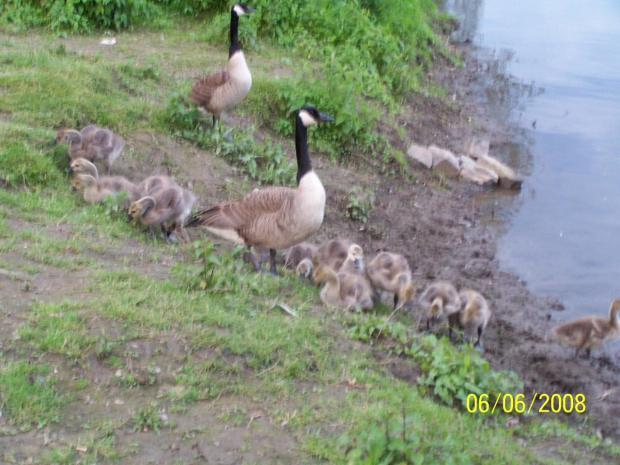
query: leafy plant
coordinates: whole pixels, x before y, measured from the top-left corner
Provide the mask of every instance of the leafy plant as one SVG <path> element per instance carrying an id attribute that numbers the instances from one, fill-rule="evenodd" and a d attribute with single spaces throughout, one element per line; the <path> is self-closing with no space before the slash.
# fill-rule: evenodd
<path id="1" fill-rule="evenodd" d="M 455 349 L 447 338 L 438 338 L 433 335 L 425 335 L 411 345 L 411 349 L 407 351 L 419 365 L 424 374 L 417 379 L 422 393 L 431 392 L 436 395 L 446 404 L 452 405 L 455 399 L 459 400 L 462 405 L 466 404 L 467 395 L 471 393 L 477 394 L 516 393 L 523 389 L 523 383 L 514 372 L 491 370 L 488 362 L 474 349 L 470 346 L 465 346 L 460 349 Z"/>
<path id="2" fill-rule="evenodd" d="M 379 417 L 368 422 L 363 422 L 351 433 L 344 435 L 340 438 L 340 446 L 345 449 L 347 462 L 367 465 L 382 464 L 386 465 L 436 463 L 466 464 L 472 463 L 471 459 L 463 449 L 459 438 L 446 437 L 434 431 L 432 427 L 427 425 L 419 413 L 408 410 L 407 406 L 414 402 L 412 393 L 402 399 L 401 411 L 397 413 L 389 410 L 380 411 Z"/>
<path id="3" fill-rule="evenodd" d="M 143 21 L 153 15 L 157 10 L 156 6 L 146 0 L 63 0 L 32 2 L 25 0 L 16 0 L 8 2 L 0 2 L 0 22 L 9 23 L 23 27 L 47 25 L 54 31 L 80 33 L 89 32 L 95 29 L 110 29 L 119 30 L 128 28 L 135 23 Z"/>
<path id="4" fill-rule="evenodd" d="M 374 192 L 370 191 L 364 191 L 357 186 L 350 191 L 349 200 L 347 207 L 347 217 L 360 223 L 366 223 L 368 220 L 369 214 L 374 205 Z"/>
<path id="5" fill-rule="evenodd" d="M 243 263 L 240 257 L 244 250 L 241 246 L 235 247 L 232 252 L 222 250 L 217 255 L 214 251 L 215 245 L 209 241 L 198 241 L 193 243 L 194 253 L 194 264 L 186 265 L 179 262 L 171 268 L 171 273 L 179 278 L 186 289 L 196 291 L 225 292 L 232 292 L 239 291 L 243 284 L 241 270 Z"/>
<path id="6" fill-rule="evenodd" d="M 252 136 L 254 129 L 236 132 L 233 140 L 227 140 L 226 135 L 231 133 L 229 129 L 224 135 L 218 130 L 212 128 L 210 122 L 207 122 L 194 105 L 190 104 L 179 93 L 173 93 L 170 98 L 165 117 L 166 121 L 176 134 L 193 142 L 199 147 L 211 150 L 217 155 L 221 156 L 237 167 L 246 175 L 262 184 L 293 184 L 296 172 L 292 163 L 285 155 L 281 147 L 273 142 L 271 138 L 266 137 L 260 142 L 256 142 Z"/>
<path id="7" fill-rule="evenodd" d="M 136 414 L 133 418 L 134 427 L 133 428 L 134 432 L 154 430 L 158 434 L 162 425 L 162 421 L 159 414 L 157 402 L 151 402 L 148 407 L 146 407 Z"/>

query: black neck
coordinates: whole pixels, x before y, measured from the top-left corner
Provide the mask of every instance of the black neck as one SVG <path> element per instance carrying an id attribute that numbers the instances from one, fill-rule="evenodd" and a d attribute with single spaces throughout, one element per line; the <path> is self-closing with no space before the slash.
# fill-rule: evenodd
<path id="1" fill-rule="evenodd" d="M 298 185 L 303 176 L 310 171 L 313 171 L 308 153 L 307 138 L 307 128 L 303 123 L 300 117 L 297 115 L 296 122 L 296 130 L 295 141 L 297 161 L 298 168 L 297 177 L 297 181 Z"/>
<path id="2" fill-rule="evenodd" d="M 238 39 L 238 24 L 239 18 L 237 14 L 233 9 L 231 12 L 230 36 L 229 59 L 237 51 L 242 50 Z"/>

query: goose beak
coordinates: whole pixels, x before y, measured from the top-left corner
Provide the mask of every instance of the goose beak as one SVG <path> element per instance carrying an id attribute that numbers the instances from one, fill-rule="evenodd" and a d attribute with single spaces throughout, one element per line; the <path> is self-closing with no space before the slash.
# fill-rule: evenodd
<path id="1" fill-rule="evenodd" d="M 324 122 L 333 122 L 334 120 L 334 118 L 332 116 L 319 112 L 319 121 Z"/>
<path id="2" fill-rule="evenodd" d="M 357 270 L 361 269 L 361 260 L 358 258 L 357 257 L 354 261 L 354 266 Z"/>
<path id="3" fill-rule="evenodd" d="M 73 186 L 71 187 L 71 191 L 74 195 L 77 191 L 77 188 Z"/>
<path id="4" fill-rule="evenodd" d="M 52 139 L 52 141 L 51 139 L 47 145 L 49 147 L 53 147 L 57 144 L 56 139 Z"/>
<path id="5" fill-rule="evenodd" d="M 73 168 L 70 166 L 66 168 L 65 171 L 67 173 L 73 173 L 74 169 L 73 171 Z"/>
<path id="6" fill-rule="evenodd" d="M 128 215 L 126 219 L 126 222 L 129 223 L 134 219 L 131 215 Z"/>

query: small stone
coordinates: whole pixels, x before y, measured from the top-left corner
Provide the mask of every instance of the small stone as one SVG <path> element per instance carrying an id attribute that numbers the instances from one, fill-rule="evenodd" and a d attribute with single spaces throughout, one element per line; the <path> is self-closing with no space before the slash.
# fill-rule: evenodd
<path id="1" fill-rule="evenodd" d="M 485 167 L 479 165 L 471 158 L 462 154 L 458 159 L 461 167 L 460 176 L 466 179 L 481 185 L 486 185 L 497 184 L 499 177 L 495 172 Z"/>
<path id="2" fill-rule="evenodd" d="M 488 155 L 490 146 L 489 140 L 485 138 L 472 137 L 472 138 L 466 140 L 464 146 L 464 153 L 470 156 L 475 159 Z"/>
<path id="3" fill-rule="evenodd" d="M 418 162 L 427 168 L 431 169 L 433 165 L 433 159 L 432 155 L 429 150 L 425 147 L 416 144 L 412 144 L 407 151 L 407 155 L 409 158 Z"/>
<path id="4" fill-rule="evenodd" d="M 115 373 L 115 376 L 118 377 L 122 377 L 123 375 L 123 374 L 122 370 L 118 369 Z"/>
<path id="5" fill-rule="evenodd" d="M 458 159 L 451 151 L 443 149 L 432 144 L 428 149 L 432 155 L 433 159 L 433 170 L 442 174 L 449 178 L 457 178 L 460 172 L 460 167 Z"/>
<path id="6" fill-rule="evenodd" d="M 522 180 L 513 169 L 493 157 L 486 155 L 488 156 L 478 157 L 477 164 L 493 171 L 498 174 L 500 187 L 508 189 L 520 189 L 522 182 Z"/>

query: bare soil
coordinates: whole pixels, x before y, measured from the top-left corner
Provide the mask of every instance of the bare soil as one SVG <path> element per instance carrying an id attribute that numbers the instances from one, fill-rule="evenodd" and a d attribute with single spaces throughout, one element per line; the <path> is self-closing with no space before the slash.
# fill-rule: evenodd
<path id="1" fill-rule="evenodd" d="M 488 299 L 494 315 L 485 335 L 485 355 L 493 368 L 513 370 L 524 378 L 526 399 L 537 393 L 583 393 L 587 400 L 587 416 L 603 436 L 620 439 L 620 362 L 618 356 L 594 354 L 594 361 L 570 361 L 571 351 L 552 338 L 552 314 L 563 307 L 554 297 L 533 295 L 519 278 L 500 269 L 495 259 L 496 245 L 491 216 L 493 203 L 482 198 L 506 193 L 486 190 L 462 180 L 443 180 L 425 169 L 411 164 L 405 176 L 382 177 L 360 157 L 343 167 L 317 155 L 312 161 L 326 188 L 328 198 L 324 226 L 311 240 L 316 243 L 336 237 L 347 237 L 360 243 L 369 257 L 382 249 L 402 253 L 408 258 L 420 291 L 434 279 L 452 280 L 458 288 L 468 287 L 480 290 Z M 229 396 L 226 400 L 190 406 L 178 425 L 176 434 L 147 432 L 140 433 L 140 455 L 131 457 L 132 463 L 207 463 L 297 463 L 296 440 L 275 424 L 266 407 Z M 433 78 L 448 90 L 444 99 L 412 95 L 401 121 L 410 142 L 438 145 L 459 152 L 465 140 L 473 134 L 491 139 L 491 152 L 501 158 L 501 147 L 513 134 L 510 128 L 490 117 L 471 94 L 472 83 L 477 81 L 484 66 L 463 49 L 464 66 L 457 68 L 445 62 L 434 71 Z M 135 155 L 118 160 L 113 171 L 136 180 L 152 173 L 169 173 L 197 192 L 200 207 L 211 205 L 251 189 L 227 162 L 181 142 L 157 134 L 139 133 L 125 139 Z M 90 270 L 69 271 L 36 264 L 40 273 L 23 278 L 3 279 L 0 288 L 0 342 L 11 338 L 35 299 L 56 301 L 81 295 Z M 105 382 L 112 374 L 94 359 L 85 365 L 102 390 L 97 398 L 83 399 L 79 406 L 72 405 L 76 424 L 96 408 L 111 421 L 127 415 L 128 395 L 138 396 L 131 401 L 148 403 L 147 390 L 127 394 Z M 126 248 L 103 258 L 110 267 L 120 266 L 121 258 L 128 258 L 130 267 L 166 277 L 169 266 L 179 258 L 178 251 L 164 246 L 157 260 L 146 258 L 143 245 L 129 239 Z M 46 429 L 6 437 L 0 443 L 18 463 L 26 462 L 45 443 L 80 443 L 68 426 L 59 436 L 46 437 Z M 165 381 L 175 367 L 167 365 L 166 358 L 176 359 L 183 351 L 184 341 L 171 340 L 151 342 L 132 341 L 127 349 L 152 359 L 154 353 L 161 355 L 158 390 L 175 389 Z M 345 217 L 350 190 L 357 186 L 375 191 L 374 207 L 366 224 L 355 223 Z M 419 371 L 399 359 L 378 350 L 376 355 L 396 377 L 415 384 Z M 122 441 L 128 450 L 137 440 L 129 427 Z M 3 253 L 2 260 L 8 263 L 23 263 L 24 257 Z M 234 427 L 220 419 L 227 414 L 239 416 Z M 51 225 L 49 234 L 65 234 L 61 225 Z M 581 424 L 584 417 L 573 413 L 567 420 Z M 241 118 L 230 115 L 227 120 L 229 125 L 241 124 Z M 178 441 L 180 430 L 190 440 Z M 411 315 L 412 325 L 418 322 L 419 314 Z M 289 154 L 293 154 L 293 144 L 287 141 Z M 202 433 L 211 431 L 208 442 Z M 195 237 L 201 233 L 191 229 L 190 234 Z M 245 433 L 252 424 L 251 438 Z M 115 325 L 108 324 L 110 335 Z"/>

